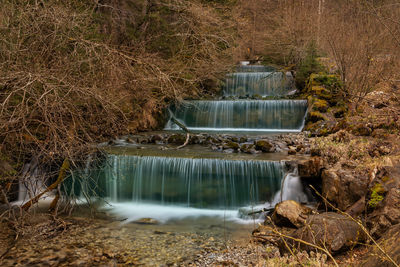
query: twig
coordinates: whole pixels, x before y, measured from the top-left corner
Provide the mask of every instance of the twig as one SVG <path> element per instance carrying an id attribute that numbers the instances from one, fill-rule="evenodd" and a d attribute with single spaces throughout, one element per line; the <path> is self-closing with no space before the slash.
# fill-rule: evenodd
<path id="1" fill-rule="evenodd" d="M 369 232 L 359 220 L 357 220 L 347 213 L 342 211 L 329 202 L 325 197 L 321 194 L 311 185 L 309 186 L 315 191 L 317 195 L 323 199 L 325 203 L 327 203 L 331 208 L 335 210 L 341 214 L 346 216 L 352 220 L 352 221 L 356 222 L 363 231 L 368 237 L 384 255 L 385 257 L 391 261 L 394 265 L 394 266 L 399 267 L 399 263 L 398 265 L 376 241 L 370 234 Z"/>

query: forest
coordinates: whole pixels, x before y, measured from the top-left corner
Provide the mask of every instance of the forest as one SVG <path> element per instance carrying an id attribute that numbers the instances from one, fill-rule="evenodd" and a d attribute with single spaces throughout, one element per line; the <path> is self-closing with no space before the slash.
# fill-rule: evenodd
<path id="1" fill-rule="evenodd" d="M 0 19 L 0 266 L 372 266 L 399 266 L 400 188 L 400 0 L 186 0 L 1 0 Z"/>

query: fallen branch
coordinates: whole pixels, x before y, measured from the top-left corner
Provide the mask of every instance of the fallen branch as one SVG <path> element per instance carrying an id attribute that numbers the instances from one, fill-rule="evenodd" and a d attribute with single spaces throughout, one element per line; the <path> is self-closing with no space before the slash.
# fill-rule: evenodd
<path id="1" fill-rule="evenodd" d="M 59 175 L 56 181 L 45 190 L 41 193 L 34 197 L 22 206 L 22 209 L 27 210 L 35 203 L 46 193 L 56 188 L 57 188 L 58 185 L 62 183 L 65 178 L 67 170 L 69 169 L 70 165 L 69 160 L 67 159 L 65 159 L 60 169 Z"/>
<path id="2" fill-rule="evenodd" d="M 186 135 L 186 139 L 183 145 L 177 147 L 177 149 L 179 149 L 185 147 L 188 143 L 190 139 L 190 133 L 187 133 Z"/>
<path id="3" fill-rule="evenodd" d="M 183 148 L 184 147 L 189 143 L 190 137 L 190 132 L 188 128 L 182 123 L 174 117 L 173 113 L 172 113 L 169 109 L 171 118 L 170 116 L 171 121 L 175 123 L 177 125 L 184 131 L 186 132 L 186 139 L 183 145 L 177 147 L 177 149 Z"/>
<path id="4" fill-rule="evenodd" d="M 264 212 L 269 212 L 275 209 L 273 208 L 263 208 L 263 209 L 256 211 L 248 213 L 248 215 L 252 215 L 257 214 Z"/>

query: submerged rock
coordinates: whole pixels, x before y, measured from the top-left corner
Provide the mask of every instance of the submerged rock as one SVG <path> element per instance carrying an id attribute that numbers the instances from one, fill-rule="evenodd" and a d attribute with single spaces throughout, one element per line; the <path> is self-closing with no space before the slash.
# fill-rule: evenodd
<path id="1" fill-rule="evenodd" d="M 156 220 L 152 218 L 144 218 L 134 221 L 134 223 L 139 224 L 146 224 L 153 225 L 158 224 L 160 223 Z"/>
<path id="2" fill-rule="evenodd" d="M 272 220 L 277 226 L 294 227 L 298 228 L 304 225 L 306 218 L 312 213 L 312 209 L 301 204 L 293 200 L 287 200 L 277 204 L 272 215 Z"/>

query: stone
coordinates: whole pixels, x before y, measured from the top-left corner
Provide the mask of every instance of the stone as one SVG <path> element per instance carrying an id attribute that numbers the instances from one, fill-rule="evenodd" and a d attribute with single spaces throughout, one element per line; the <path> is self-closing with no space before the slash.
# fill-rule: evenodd
<path id="1" fill-rule="evenodd" d="M 305 206 L 293 200 L 288 200 L 281 202 L 276 205 L 273 213 L 271 218 L 274 223 L 278 226 L 293 227 L 300 228 L 298 227 L 304 226 L 305 220 L 307 219 L 308 215 L 312 213 L 312 209 Z"/>
<path id="2" fill-rule="evenodd" d="M 236 151 L 239 150 L 240 147 L 238 143 L 231 141 L 228 142 L 223 144 L 223 149 L 232 149 Z"/>
<path id="3" fill-rule="evenodd" d="M 348 217 L 348 216 L 332 212 L 321 213 L 323 214 L 309 215 L 305 222 L 305 226 L 295 231 L 293 237 L 310 243 L 319 246 L 326 247 L 333 255 L 353 247 L 359 243 L 365 241 L 365 235 L 360 226 L 354 221 Z M 302 243 L 296 244 L 293 240 L 291 243 L 305 250 L 310 251 L 315 250 L 315 248 Z"/>
<path id="4" fill-rule="evenodd" d="M 274 152 L 274 147 L 268 140 L 264 140 L 263 139 L 255 141 L 255 147 L 257 150 L 261 150 L 263 152 Z"/>
<path id="5" fill-rule="evenodd" d="M 184 143 L 186 140 L 186 136 L 182 134 L 174 134 L 170 136 L 169 136 L 167 140 L 168 142 L 168 143 L 180 145 L 184 144 Z"/>
<path id="6" fill-rule="evenodd" d="M 367 191 L 368 186 L 369 182 L 369 176 L 367 170 L 354 170 L 356 169 L 349 170 L 342 167 L 340 168 L 326 169 L 322 171 L 321 177 L 322 181 L 322 195 L 331 203 L 341 210 L 346 210 L 356 202 L 362 197 L 364 196 Z"/>
<path id="7" fill-rule="evenodd" d="M 299 176 L 302 178 L 321 178 L 321 174 L 324 167 L 324 163 L 322 159 L 319 157 L 311 157 L 311 158 L 304 160 L 300 160 L 298 164 L 298 168 Z"/>
<path id="8" fill-rule="evenodd" d="M 251 144 L 243 144 L 242 146 L 241 144 L 240 150 L 245 153 L 253 153 L 254 150 L 255 152 L 255 145 Z"/>
<path id="9" fill-rule="evenodd" d="M 400 237 L 400 224 L 397 224 L 390 227 L 387 232 L 385 232 L 381 238 L 377 240 L 379 245 L 388 255 L 392 259 L 398 264 L 400 261 L 400 245 L 399 241 Z M 381 252 L 375 244 L 369 248 L 369 250 L 361 260 L 360 266 L 365 267 L 377 267 L 375 266 L 384 267 L 391 267 L 395 265 L 390 261 L 388 257 Z"/>
<path id="10" fill-rule="evenodd" d="M 161 135 L 157 134 L 153 135 L 152 134 L 150 141 L 152 142 L 150 143 L 155 143 L 161 141 L 163 141 L 163 137 Z"/>
<path id="11" fill-rule="evenodd" d="M 144 218 L 134 221 L 134 223 L 139 224 L 146 224 L 153 225 L 158 224 L 160 223 L 156 220 L 152 218 Z"/>
<path id="12" fill-rule="evenodd" d="M 370 184 L 366 198 L 366 202 L 365 207 L 367 211 L 367 225 L 373 237 L 378 238 L 384 234 L 386 230 L 390 228 L 393 225 L 400 223 L 400 167 L 396 162 L 395 167 L 388 166 L 382 167 L 377 171 L 374 179 Z"/>
<path id="13" fill-rule="evenodd" d="M 352 128 L 352 133 L 357 136 L 370 136 L 372 133 L 373 129 L 370 128 L 369 125 L 365 125 L 361 123 Z"/>

